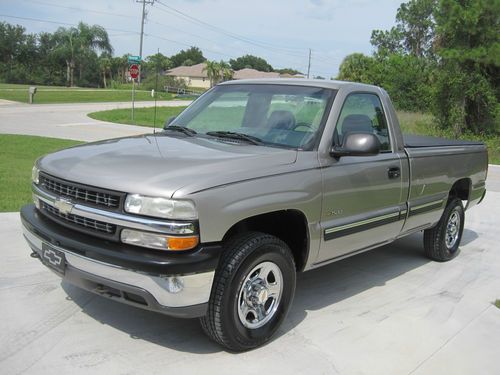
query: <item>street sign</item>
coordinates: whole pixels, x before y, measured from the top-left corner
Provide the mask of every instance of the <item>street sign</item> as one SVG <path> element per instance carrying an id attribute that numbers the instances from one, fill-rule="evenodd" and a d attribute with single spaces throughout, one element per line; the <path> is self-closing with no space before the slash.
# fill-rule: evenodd
<path id="1" fill-rule="evenodd" d="M 128 63 L 129 65 L 136 64 L 140 64 L 141 62 L 141 56 L 128 56 Z"/>
<path id="2" fill-rule="evenodd" d="M 129 71 L 130 75 L 132 79 L 136 79 L 139 75 L 139 66 L 136 64 L 134 64 L 130 66 Z"/>

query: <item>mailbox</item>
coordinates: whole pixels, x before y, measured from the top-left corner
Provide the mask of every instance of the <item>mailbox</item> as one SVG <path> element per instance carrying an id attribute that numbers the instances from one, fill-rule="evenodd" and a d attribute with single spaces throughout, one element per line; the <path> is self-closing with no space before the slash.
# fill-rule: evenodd
<path id="1" fill-rule="evenodd" d="M 30 87 L 29 88 L 29 103 L 32 104 L 33 104 L 34 100 L 34 95 L 35 95 L 37 91 L 37 87 L 33 86 L 32 86 Z"/>

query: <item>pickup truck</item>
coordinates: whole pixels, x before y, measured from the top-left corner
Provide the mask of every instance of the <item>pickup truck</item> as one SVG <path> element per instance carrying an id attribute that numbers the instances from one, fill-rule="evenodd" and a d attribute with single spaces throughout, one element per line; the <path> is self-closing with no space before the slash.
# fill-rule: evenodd
<path id="1" fill-rule="evenodd" d="M 227 81 L 206 92 L 175 118 L 167 120 L 164 129 L 153 134 L 107 140 L 73 147 L 41 157 L 32 169 L 33 203 L 22 208 L 21 215 L 24 235 L 32 251 L 31 255 L 69 282 L 84 289 L 121 302 L 176 317 L 200 319 L 203 330 L 213 341 L 232 351 L 250 350 L 268 341 L 286 317 L 293 300 L 297 273 L 310 270 L 377 247 L 416 232 L 423 231 L 423 252 L 434 261 L 444 262 L 457 256 L 464 226 L 464 211 L 484 199 L 488 161 L 487 150 L 482 143 L 402 135 L 395 110 L 387 93 L 379 87 L 346 82 L 293 79 Z"/>

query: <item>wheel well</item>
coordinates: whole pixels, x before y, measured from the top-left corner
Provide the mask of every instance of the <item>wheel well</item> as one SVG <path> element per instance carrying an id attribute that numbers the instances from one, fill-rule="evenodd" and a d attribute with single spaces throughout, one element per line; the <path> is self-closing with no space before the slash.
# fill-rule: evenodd
<path id="1" fill-rule="evenodd" d="M 471 188 L 471 180 L 468 178 L 464 178 L 455 182 L 452 187 L 449 194 L 449 199 L 455 198 L 455 197 L 465 201 L 466 199 L 468 202 Z"/>
<path id="2" fill-rule="evenodd" d="M 279 238 L 287 244 L 291 250 L 293 255 L 297 270 L 300 271 L 304 268 L 307 258 L 309 247 L 309 235 L 307 227 L 307 220 L 305 216 L 301 211 L 295 210 L 284 210 L 263 214 L 247 218 L 233 225 L 224 237 L 224 241 L 237 234 L 249 231 L 257 231 L 273 235 Z"/>

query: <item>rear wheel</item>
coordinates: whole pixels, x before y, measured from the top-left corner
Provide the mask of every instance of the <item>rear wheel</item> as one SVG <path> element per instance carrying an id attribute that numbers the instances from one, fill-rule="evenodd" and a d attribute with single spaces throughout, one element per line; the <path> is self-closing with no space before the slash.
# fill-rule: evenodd
<path id="1" fill-rule="evenodd" d="M 464 209 L 461 200 L 457 198 L 453 198 L 448 203 L 438 224 L 434 227 L 424 231 L 424 247 L 426 255 L 433 260 L 442 262 L 451 260 L 458 254 L 460 241 L 462 236 L 464 224 Z"/>
<path id="2" fill-rule="evenodd" d="M 227 243 L 225 252 L 217 269 L 210 299 L 207 315 L 200 319 L 203 330 L 212 340 L 233 351 L 242 351 L 251 349 L 261 345 L 269 340 L 281 324 L 286 316 L 294 296 L 296 274 L 294 261 L 290 250 L 284 242 L 274 236 L 256 232 L 236 236 Z"/>

